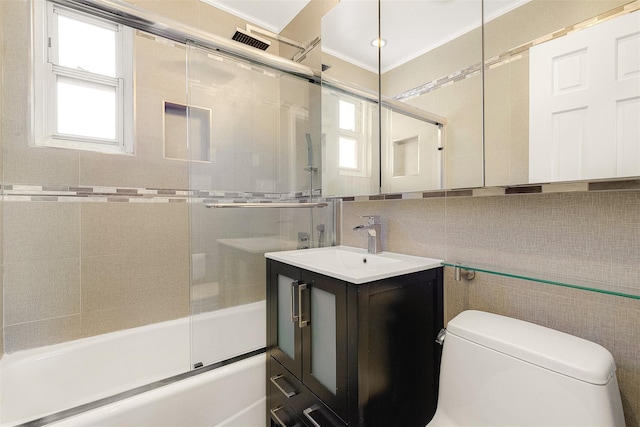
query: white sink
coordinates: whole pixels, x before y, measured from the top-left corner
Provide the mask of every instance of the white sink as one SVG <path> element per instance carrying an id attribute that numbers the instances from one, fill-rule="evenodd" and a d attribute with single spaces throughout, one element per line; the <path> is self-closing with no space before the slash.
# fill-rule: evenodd
<path id="1" fill-rule="evenodd" d="M 376 254 L 369 254 L 366 249 L 356 248 L 345 246 L 330 247 L 265 253 L 266 258 L 275 260 L 356 284 L 360 284 L 382 279 L 434 268 L 441 266 L 441 260 L 406 255 L 389 252 L 383 252 Z"/>

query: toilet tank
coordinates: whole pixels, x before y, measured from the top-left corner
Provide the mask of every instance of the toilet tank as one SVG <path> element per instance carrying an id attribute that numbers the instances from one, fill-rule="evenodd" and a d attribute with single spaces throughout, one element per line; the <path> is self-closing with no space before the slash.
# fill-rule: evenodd
<path id="1" fill-rule="evenodd" d="M 523 321 L 479 311 L 464 311 L 449 322 L 444 345 L 441 368 L 438 407 L 431 426 L 621 426 L 625 425 L 613 358 L 609 351 L 597 344 L 568 334 Z"/>

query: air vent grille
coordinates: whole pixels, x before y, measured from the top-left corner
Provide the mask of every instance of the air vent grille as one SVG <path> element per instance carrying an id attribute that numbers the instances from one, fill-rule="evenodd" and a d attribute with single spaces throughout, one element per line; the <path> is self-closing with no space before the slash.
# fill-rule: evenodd
<path id="1" fill-rule="evenodd" d="M 269 41 L 262 39 L 258 38 L 243 31 L 238 28 L 232 37 L 232 39 L 239 42 L 262 50 L 266 50 L 271 44 Z"/>

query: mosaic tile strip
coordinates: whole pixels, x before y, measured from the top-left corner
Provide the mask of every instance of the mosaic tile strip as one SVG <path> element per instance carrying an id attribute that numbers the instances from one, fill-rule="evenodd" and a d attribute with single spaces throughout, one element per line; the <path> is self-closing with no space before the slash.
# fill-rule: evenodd
<path id="1" fill-rule="evenodd" d="M 160 189 L 136 188 L 41 186 L 14 184 L 0 184 L 4 193 L 2 201 L 75 202 L 140 203 L 259 203 L 288 202 L 292 203 L 314 201 L 340 200 L 346 202 L 359 201 L 389 200 L 456 197 L 479 197 L 505 195 L 608 191 L 640 191 L 640 179 L 622 180 L 568 183 L 554 183 L 525 185 L 506 187 L 490 187 L 467 189 L 383 194 L 360 196 L 323 197 L 320 190 L 314 190 L 311 198 L 309 191 L 282 193 L 244 192 L 205 190 Z"/>
<path id="2" fill-rule="evenodd" d="M 598 16 L 545 35 L 490 58 L 484 60 L 485 68 L 492 69 L 504 65 L 527 56 L 530 48 L 540 44 L 575 32 L 623 15 L 640 10 L 640 1 L 637 0 L 633 2 L 613 9 Z M 399 101 L 405 101 L 425 94 L 432 91 L 445 87 L 458 81 L 473 77 L 480 73 L 480 64 L 475 64 L 451 74 L 426 83 L 398 94 L 393 98 Z"/>
<path id="3" fill-rule="evenodd" d="M 248 192 L 209 190 L 162 189 L 152 188 L 125 188 L 96 186 L 92 187 L 84 186 L 46 186 L 15 184 L 2 184 L 3 201 L 86 202 L 129 203 L 201 203 L 205 202 L 226 203 L 235 203 L 258 202 L 262 203 L 281 202 L 306 202 L 312 194 L 308 191 L 283 193 Z M 314 198 L 321 196 L 320 190 L 314 190 L 313 194 Z"/>
<path id="4" fill-rule="evenodd" d="M 408 90 L 394 96 L 395 100 L 403 102 L 441 88 L 445 87 L 454 83 L 480 74 L 480 64 L 475 64 L 464 69 L 443 77 Z"/>
<path id="5" fill-rule="evenodd" d="M 582 192 L 611 191 L 636 191 L 640 190 L 640 179 L 636 180 L 625 180 L 567 183 L 559 183 L 537 184 L 508 187 L 487 187 L 470 189 L 450 190 L 440 190 L 424 192 L 416 192 L 393 194 L 384 194 L 365 196 L 336 197 L 335 199 L 349 202 L 374 201 L 396 199 L 405 199 L 461 197 L 481 197 L 507 195 L 540 194 Z"/>

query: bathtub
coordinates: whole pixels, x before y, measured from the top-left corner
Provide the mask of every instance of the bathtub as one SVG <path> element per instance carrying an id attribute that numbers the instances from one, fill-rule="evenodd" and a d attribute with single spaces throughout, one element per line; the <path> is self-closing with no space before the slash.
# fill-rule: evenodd
<path id="1" fill-rule="evenodd" d="M 92 409 L 51 425 L 96 426 L 183 426 L 217 425 L 264 426 L 265 400 L 265 354 L 260 354 L 211 370 L 205 366 L 197 375 L 190 371 L 193 363 L 202 362 L 206 365 L 223 361 L 242 354 L 265 348 L 265 301 L 254 303 L 180 319 L 6 355 L 0 360 L 0 425 L 4 427 L 16 425 L 73 408 Z M 140 394 L 131 393 L 135 388 L 152 389 Z M 158 382 L 172 377 L 180 380 Z M 99 407 L 94 402 L 109 403 Z"/>

